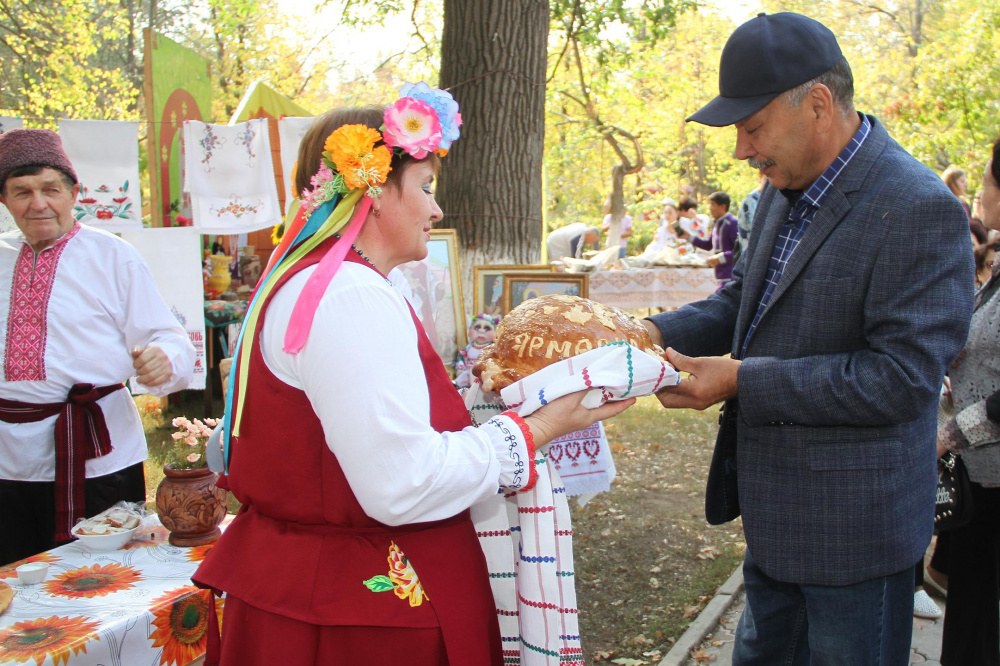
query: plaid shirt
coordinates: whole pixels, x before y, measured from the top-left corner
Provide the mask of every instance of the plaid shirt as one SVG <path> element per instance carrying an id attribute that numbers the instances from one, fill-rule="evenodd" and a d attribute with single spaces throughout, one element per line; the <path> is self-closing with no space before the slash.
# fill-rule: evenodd
<path id="1" fill-rule="evenodd" d="M 871 131 L 870 123 L 866 116 L 860 113 L 861 125 L 849 143 L 823 173 L 802 195 L 795 203 L 781 229 L 772 253 L 767 273 L 765 289 L 761 297 L 756 313 L 742 345 L 740 359 L 745 356 L 747 346 L 772 296 L 787 263 L 809 226 L 816 212 L 823 203 L 832 184 L 860 147 Z"/>

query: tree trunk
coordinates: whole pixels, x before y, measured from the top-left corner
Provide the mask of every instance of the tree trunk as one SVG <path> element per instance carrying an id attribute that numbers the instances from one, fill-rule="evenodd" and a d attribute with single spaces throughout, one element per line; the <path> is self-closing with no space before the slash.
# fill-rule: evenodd
<path id="1" fill-rule="evenodd" d="M 538 263 L 542 233 L 542 179 L 546 64 L 549 12 L 548 0 L 445 0 L 440 86 L 450 91 L 459 103 L 463 119 L 462 134 L 443 163 L 437 186 L 437 199 L 446 217 L 437 226 L 457 229 L 465 285 L 471 285 L 472 264 Z M 471 289 L 466 289 L 466 313 L 471 305 Z"/>

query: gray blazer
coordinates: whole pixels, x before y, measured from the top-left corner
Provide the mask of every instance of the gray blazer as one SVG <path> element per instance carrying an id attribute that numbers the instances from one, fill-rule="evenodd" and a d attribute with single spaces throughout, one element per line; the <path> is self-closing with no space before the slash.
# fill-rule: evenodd
<path id="1" fill-rule="evenodd" d="M 943 374 L 965 343 L 973 302 L 973 261 L 967 217 L 938 176 L 908 155 L 872 117 L 873 131 L 837 179 L 792 256 L 748 346 L 739 374 L 737 399 L 725 403 L 706 491 L 706 516 L 715 525 L 742 515 L 747 545 L 756 563 L 774 579 L 805 584 L 844 585 L 898 572 L 917 563 L 931 539 L 936 481 L 936 409 Z M 771 252 L 790 207 L 785 197 L 768 185 L 758 205 L 748 247 L 734 268 L 734 280 L 710 298 L 652 317 L 667 344 L 690 356 L 739 354 L 762 293 Z"/>

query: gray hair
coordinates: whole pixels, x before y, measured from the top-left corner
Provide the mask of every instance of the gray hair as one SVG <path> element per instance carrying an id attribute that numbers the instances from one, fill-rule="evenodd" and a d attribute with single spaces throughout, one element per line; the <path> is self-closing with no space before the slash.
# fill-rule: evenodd
<path id="1" fill-rule="evenodd" d="M 830 90 L 834 103 L 841 111 L 844 116 L 854 111 L 853 103 L 854 85 L 853 75 L 847 59 L 843 58 L 839 63 L 819 76 L 782 93 L 782 98 L 789 107 L 798 107 L 814 85 L 823 84 Z"/>

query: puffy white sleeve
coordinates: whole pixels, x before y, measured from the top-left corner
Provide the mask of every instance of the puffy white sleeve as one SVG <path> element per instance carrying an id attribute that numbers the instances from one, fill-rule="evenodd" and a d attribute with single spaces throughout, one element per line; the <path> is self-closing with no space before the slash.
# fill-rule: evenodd
<path id="1" fill-rule="evenodd" d="M 477 429 L 471 426 L 457 432 L 439 433 L 430 426 L 430 399 L 423 367 L 418 353 L 416 328 L 402 295 L 369 269 L 345 263 L 325 294 L 316 313 L 307 343 L 297 355 L 287 354 L 281 347 L 293 305 L 310 271 L 303 271 L 287 283 L 270 303 L 260 341 L 265 362 L 279 379 L 305 392 L 323 426 L 327 446 L 335 454 L 358 501 L 369 516 L 390 526 L 452 517 L 478 501 L 506 489 L 524 489 L 530 485 L 533 451 L 526 440 L 527 429 L 517 417 L 499 416 Z"/>

